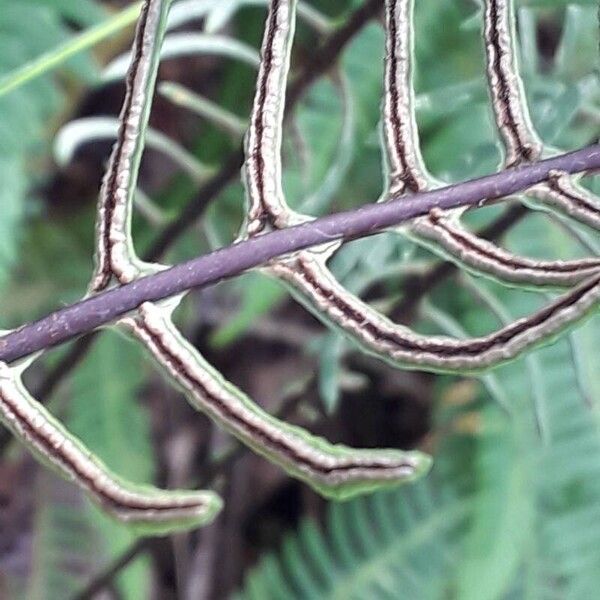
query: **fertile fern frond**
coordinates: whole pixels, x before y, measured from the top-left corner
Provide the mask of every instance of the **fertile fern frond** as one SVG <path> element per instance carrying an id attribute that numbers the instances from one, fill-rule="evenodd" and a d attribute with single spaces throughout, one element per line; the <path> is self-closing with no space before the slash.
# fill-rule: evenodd
<path id="1" fill-rule="evenodd" d="M 363 349 L 396 366 L 462 374 L 483 370 L 509 362 L 527 350 L 555 339 L 566 329 L 597 310 L 600 293 L 600 262 L 596 257 L 566 261 L 532 260 L 500 249 L 472 235 L 437 208 L 408 224 L 408 234 L 433 239 L 458 262 L 477 272 L 536 289 L 547 284 L 574 288 L 492 333 L 465 339 L 423 335 L 392 322 L 339 283 L 328 269 L 327 261 L 342 243 L 337 241 L 271 261 L 263 270 L 286 283 L 309 309 L 356 341 Z M 171 319 L 180 297 L 156 303 L 144 302 L 115 324 L 144 345 L 174 385 L 183 390 L 190 403 L 253 449 L 326 496 L 342 499 L 411 481 L 427 472 L 431 459 L 418 451 L 356 449 L 334 444 L 270 416 L 220 375 L 179 332 Z M 143 4 L 133 46 L 117 138 L 100 192 L 96 233 L 96 267 L 90 287 L 90 297 L 164 270 L 164 265 L 143 262 L 136 254 L 131 233 L 132 208 L 171 0 L 146 0 Z M 98 504 L 118 519 L 157 534 L 211 522 L 222 503 L 213 492 L 164 491 L 133 485 L 115 475 L 27 393 L 20 380 L 22 368 L 1 364 L 0 410 L 3 420 L 31 450 L 81 486 Z M 248 213 L 242 237 L 255 238 L 269 231 L 285 229 L 312 219 L 289 208 L 282 184 L 282 143 L 286 87 L 297 9 L 295 0 L 273 0 L 269 3 L 255 95 L 246 142 L 245 178 Z M 386 0 L 386 40 L 383 116 L 383 148 L 389 170 L 383 201 L 408 196 L 436 183 L 427 173 L 420 155 L 411 78 L 412 42 L 412 0 Z M 484 33 L 488 57 L 488 78 L 498 122 L 510 163 L 537 162 L 542 150 L 531 127 L 512 53 L 512 24 L 509 0 L 486 0 Z M 594 227 L 595 201 L 590 193 L 579 190 L 566 174 L 552 172 L 541 186 L 550 204 L 573 217 L 584 211 L 581 221 Z M 204 49 L 219 38 L 201 38 Z"/>

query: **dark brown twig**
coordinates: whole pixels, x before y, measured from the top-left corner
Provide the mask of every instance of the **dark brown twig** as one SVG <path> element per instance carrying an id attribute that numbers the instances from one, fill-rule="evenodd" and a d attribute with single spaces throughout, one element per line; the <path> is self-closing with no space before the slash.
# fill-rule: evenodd
<path id="1" fill-rule="evenodd" d="M 287 90 L 285 119 L 288 119 L 308 88 L 320 77 L 335 65 L 338 57 L 346 46 L 363 27 L 380 13 L 383 7 L 383 0 L 369 0 L 352 14 L 343 26 L 332 33 L 304 65 Z M 186 207 L 175 220 L 164 228 L 148 251 L 144 259 L 155 262 L 173 244 L 175 240 L 199 219 L 210 202 L 238 177 L 244 158 L 244 153 L 242 147 L 229 157 L 223 166 L 199 191 L 196 196 Z"/>
<path id="2" fill-rule="evenodd" d="M 71 600 L 92 600 L 99 593 L 111 584 L 115 577 L 142 553 L 148 550 L 152 538 L 141 538 L 135 542 L 121 554 L 117 557 L 101 572 L 92 579 L 85 588 L 75 595 Z M 245 454 L 246 448 L 235 440 L 228 450 L 208 464 L 197 486 L 203 488 L 209 486 L 220 475 L 227 472 L 233 464 Z M 275 414 L 278 418 L 287 419 L 297 411 L 302 402 L 306 397 L 306 389 L 285 399 Z"/>
<path id="3" fill-rule="evenodd" d="M 116 576 L 132 562 L 149 549 L 151 538 L 141 538 L 135 542 L 112 562 L 109 566 L 91 581 L 86 588 L 73 597 L 73 600 L 92 600 L 110 584 Z"/>
<path id="4" fill-rule="evenodd" d="M 407 320 L 426 295 L 434 288 L 456 272 L 458 268 L 454 263 L 446 261 L 438 263 L 425 273 L 408 281 L 403 298 L 390 312 L 391 320 Z M 528 213 L 528 209 L 520 203 L 505 210 L 505 212 L 477 233 L 478 237 L 488 240 L 497 240 L 505 234 Z"/>

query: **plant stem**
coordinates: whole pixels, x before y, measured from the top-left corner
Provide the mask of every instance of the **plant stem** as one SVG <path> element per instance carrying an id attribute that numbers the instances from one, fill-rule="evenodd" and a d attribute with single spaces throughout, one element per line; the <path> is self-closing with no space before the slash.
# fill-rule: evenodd
<path id="1" fill-rule="evenodd" d="M 547 179 L 552 171 L 575 173 L 600 169 L 600 145 L 594 145 L 533 164 L 513 168 L 483 177 L 406 197 L 396 198 L 384 203 L 368 204 L 354 210 L 333 214 L 296 226 L 276 231 L 241 242 L 182 263 L 168 269 L 91 297 L 57 311 L 33 323 L 24 326 L 0 338 L 0 361 L 10 363 L 44 349 L 52 347 L 111 322 L 148 301 L 155 302 L 177 295 L 190 289 L 208 286 L 267 263 L 271 260 L 304 249 L 330 243 L 337 240 L 365 237 L 427 213 L 434 208 L 445 210 L 466 206 L 480 206 L 487 201 L 499 199 L 524 190 Z"/>

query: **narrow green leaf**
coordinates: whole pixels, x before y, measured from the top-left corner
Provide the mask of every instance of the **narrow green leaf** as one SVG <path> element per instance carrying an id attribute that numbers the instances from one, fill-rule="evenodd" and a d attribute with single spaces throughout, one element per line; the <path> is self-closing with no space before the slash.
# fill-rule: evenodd
<path id="1" fill-rule="evenodd" d="M 78 53 L 89 48 L 133 23 L 139 14 L 141 3 L 138 2 L 124 9 L 104 22 L 85 31 L 59 46 L 47 52 L 9 73 L 0 79 L 0 98 L 35 78 L 50 72 Z"/>

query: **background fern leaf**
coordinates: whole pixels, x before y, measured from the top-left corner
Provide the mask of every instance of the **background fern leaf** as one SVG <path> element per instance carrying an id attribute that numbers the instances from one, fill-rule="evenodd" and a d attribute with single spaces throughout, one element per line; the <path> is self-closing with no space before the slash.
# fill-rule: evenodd
<path id="1" fill-rule="evenodd" d="M 30 164 L 48 152 L 46 143 L 40 143 L 40 139 L 47 139 L 50 118 L 58 111 L 64 100 L 62 93 L 52 77 L 43 76 L 0 98 L 0 134 L 2 138 L 0 149 L 0 179 L 3 183 L 0 190 L 0 281 L 5 280 L 7 272 L 16 258 L 22 220 L 27 211 L 34 211 L 35 204 L 30 196 L 35 183 L 32 179 Z M 90 0 L 81 3 L 57 2 L 50 0 L 23 0 L 15 3 L 10 0 L 0 0 L 0 13 L 2 17 L 0 28 L 0 77 L 62 42 L 71 32 L 64 19 L 68 19 L 75 24 L 87 25 L 104 13 Z M 88 55 L 80 54 L 67 64 L 69 72 L 89 80 L 96 70 Z"/>

